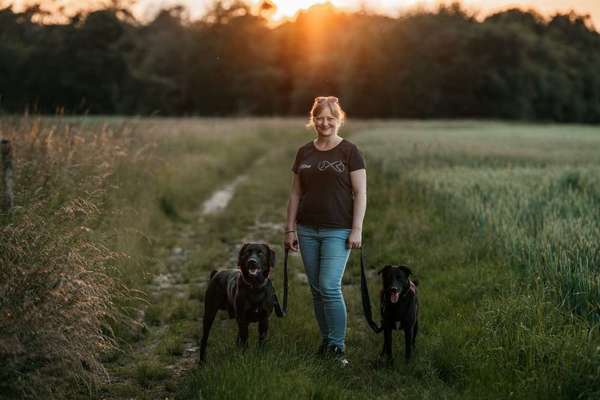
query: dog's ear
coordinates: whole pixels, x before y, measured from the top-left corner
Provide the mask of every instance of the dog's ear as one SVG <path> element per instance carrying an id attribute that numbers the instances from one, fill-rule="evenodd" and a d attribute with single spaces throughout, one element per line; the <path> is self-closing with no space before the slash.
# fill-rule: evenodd
<path id="1" fill-rule="evenodd" d="M 404 265 L 400 265 L 399 268 L 401 270 L 405 273 L 407 277 L 411 275 L 412 273 L 411 269 L 408 266 Z"/>
<path id="2" fill-rule="evenodd" d="M 380 275 L 384 273 L 388 270 L 392 268 L 392 265 L 385 265 L 383 268 L 378 271 L 378 275 Z"/>
<path id="3" fill-rule="evenodd" d="M 269 246 L 270 245 L 264 244 L 266 250 L 269 255 L 269 266 L 270 268 L 274 268 L 276 263 L 276 255 L 275 251 Z"/>
<path id="4" fill-rule="evenodd" d="M 237 266 L 241 266 L 243 257 L 249 245 L 249 243 L 245 243 L 241 248 L 238 255 L 238 261 Z"/>

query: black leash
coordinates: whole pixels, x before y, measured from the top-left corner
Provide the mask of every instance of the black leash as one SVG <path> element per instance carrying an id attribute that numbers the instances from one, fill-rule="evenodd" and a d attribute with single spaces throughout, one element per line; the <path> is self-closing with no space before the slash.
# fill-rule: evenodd
<path id="1" fill-rule="evenodd" d="M 282 318 L 286 316 L 288 311 L 287 306 L 288 308 L 288 256 L 289 250 L 285 248 L 284 259 L 284 278 L 283 301 L 283 309 L 278 300 L 275 290 L 273 290 L 273 300 L 275 312 L 278 317 Z"/>
<path id="2" fill-rule="evenodd" d="M 366 258 L 364 248 L 364 244 L 361 248 L 361 258 L 360 262 L 361 266 L 361 292 L 363 311 L 368 324 L 375 333 L 378 333 L 382 331 L 382 327 L 380 327 L 373 321 L 369 294 L 365 270 Z M 274 307 L 276 315 L 281 318 L 287 316 L 288 310 L 288 258 L 289 250 L 286 248 L 284 255 L 284 281 L 283 308 L 280 304 L 275 289 L 273 292 Z"/>
<path id="3" fill-rule="evenodd" d="M 383 329 L 376 324 L 373 320 L 372 315 L 370 299 L 367 282 L 365 270 L 366 258 L 364 248 L 364 244 L 361 248 L 361 258 L 360 262 L 361 266 L 361 293 L 363 309 L 364 314 L 368 324 L 375 333 L 380 333 Z"/>

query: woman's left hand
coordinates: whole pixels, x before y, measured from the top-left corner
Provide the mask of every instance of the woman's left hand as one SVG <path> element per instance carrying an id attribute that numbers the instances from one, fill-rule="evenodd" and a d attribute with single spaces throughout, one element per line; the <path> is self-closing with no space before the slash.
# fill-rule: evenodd
<path id="1" fill-rule="evenodd" d="M 347 245 L 348 243 L 348 248 L 353 249 L 357 249 L 361 247 L 362 237 L 362 230 L 353 228 L 348 238 Z"/>

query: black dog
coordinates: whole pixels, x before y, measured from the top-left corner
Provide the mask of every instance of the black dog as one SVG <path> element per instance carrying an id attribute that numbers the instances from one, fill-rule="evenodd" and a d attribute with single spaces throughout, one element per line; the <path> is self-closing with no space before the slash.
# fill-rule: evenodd
<path id="1" fill-rule="evenodd" d="M 262 345 L 267 337 L 268 329 L 268 320 L 274 308 L 274 291 L 270 279 L 271 272 L 275 265 L 275 253 L 267 244 L 249 243 L 243 245 L 238 255 L 238 270 L 211 271 L 210 280 L 207 286 L 205 298 L 205 310 L 203 320 L 203 334 L 200 346 L 200 361 L 205 361 L 207 342 L 211 327 L 218 310 L 227 310 L 230 318 L 236 318 L 239 327 L 237 342 L 242 348 L 247 345 L 249 323 L 258 321 L 259 343 Z"/>
<path id="2" fill-rule="evenodd" d="M 407 362 L 410 360 L 415 345 L 415 341 L 418 329 L 418 301 L 416 287 L 417 281 L 413 282 L 408 278 L 412 273 L 408 267 L 403 265 L 398 266 L 392 265 L 387 265 L 378 272 L 382 275 L 383 287 L 381 294 L 381 305 L 382 327 L 384 331 L 384 345 L 381 355 L 381 359 L 385 358 L 389 364 L 393 364 L 392 347 L 392 330 L 396 329 L 400 329 L 404 330 L 405 336 L 405 358 Z"/>

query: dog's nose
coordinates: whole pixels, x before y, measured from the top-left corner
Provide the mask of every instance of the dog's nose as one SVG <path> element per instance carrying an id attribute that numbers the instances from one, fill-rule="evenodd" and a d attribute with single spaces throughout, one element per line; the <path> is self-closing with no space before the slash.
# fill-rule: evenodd
<path id="1" fill-rule="evenodd" d="M 391 292 L 396 293 L 399 291 L 397 287 L 391 287 L 390 290 Z"/>
<path id="2" fill-rule="evenodd" d="M 258 263 L 253 259 L 249 259 L 247 265 L 248 263 L 248 266 L 252 268 L 256 268 L 258 265 Z"/>

